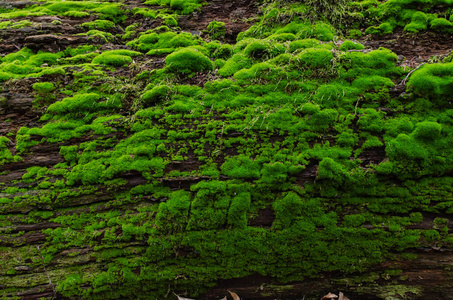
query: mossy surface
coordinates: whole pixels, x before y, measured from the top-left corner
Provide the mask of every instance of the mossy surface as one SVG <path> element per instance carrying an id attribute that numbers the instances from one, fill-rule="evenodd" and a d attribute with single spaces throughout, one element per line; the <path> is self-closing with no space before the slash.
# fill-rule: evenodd
<path id="1" fill-rule="evenodd" d="M 76 299 L 165 298 L 172 292 L 198 298 L 220 281 L 259 275 L 284 284 L 320 279 L 331 274 L 353 278 L 359 293 L 371 293 L 380 297 L 403 297 L 406 293 L 423 294 L 423 287 L 389 283 L 380 290 L 374 286 L 378 280 L 400 276 L 401 272 L 392 269 L 366 276 L 374 267 L 407 260 L 419 247 L 453 248 L 450 216 L 453 212 L 453 65 L 449 61 L 423 65 L 415 71 L 401 67 L 397 54 L 385 48 L 365 49 L 365 43 L 345 39 L 361 35 L 338 20 L 372 17 L 377 23 L 362 32 L 384 35 L 399 27 L 411 33 L 448 28 L 443 10 L 435 19 L 431 10 L 451 3 L 423 1 L 339 1 L 329 6 L 330 1 L 265 2 L 253 25 L 238 35 L 236 44 L 225 43 L 229 25 L 218 21 L 210 22 L 203 37 L 178 29 L 178 16 L 200 10 L 201 1 L 149 0 L 129 11 L 124 4 L 101 1 L 41 1 L 42 5 L 2 11 L 0 30 L 19 26 L 14 19 L 47 15 L 78 19 L 96 15 L 91 21 L 81 21 L 78 37 L 87 36 L 84 44 L 52 52 L 23 47 L 0 58 L 0 109 L 14 107 L 10 91 L 18 84 L 30 85 L 16 94 L 30 94 L 27 104 L 36 117 L 18 125 L 2 116 L 4 124 L 13 124 L 10 132 L 0 137 L 0 177 L 9 179 L 0 183 L 0 264 L 0 295 L 6 297 L 53 282 L 58 296 Z M 159 25 L 139 31 L 139 17 Z M 404 94 L 395 97 L 394 90 L 407 80 Z M 400 8 L 396 18 L 388 17 Z"/>

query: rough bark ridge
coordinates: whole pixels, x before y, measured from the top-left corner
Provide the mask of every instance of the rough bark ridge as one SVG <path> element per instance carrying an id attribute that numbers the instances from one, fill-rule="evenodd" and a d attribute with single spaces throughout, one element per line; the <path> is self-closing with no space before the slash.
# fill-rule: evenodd
<path id="1" fill-rule="evenodd" d="M 243 299 L 319 299 L 330 292 L 354 299 L 453 299 L 453 217 L 453 8 L 448 1 L 429 2 L 391 1 L 304 1 L 198 0 L 38 1 L 0 1 L 0 296 L 7 299 L 176 299 L 178 295 L 199 299 L 233 299 L 233 291 Z"/>

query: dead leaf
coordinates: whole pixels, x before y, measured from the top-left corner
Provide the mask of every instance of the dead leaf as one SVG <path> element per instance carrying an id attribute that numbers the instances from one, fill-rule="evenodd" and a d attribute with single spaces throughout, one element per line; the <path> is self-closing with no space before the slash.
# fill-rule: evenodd
<path id="1" fill-rule="evenodd" d="M 196 299 L 182 297 L 174 293 L 175 295 L 178 299 L 179 300 L 194 300 Z"/>
<path id="2" fill-rule="evenodd" d="M 338 298 L 338 296 L 329 292 L 329 293 L 321 298 L 321 300 L 330 300 Z"/>
<path id="3" fill-rule="evenodd" d="M 235 293 L 230 291 L 228 291 L 232 297 L 233 299 L 234 300 L 241 300 L 239 296 Z"/>

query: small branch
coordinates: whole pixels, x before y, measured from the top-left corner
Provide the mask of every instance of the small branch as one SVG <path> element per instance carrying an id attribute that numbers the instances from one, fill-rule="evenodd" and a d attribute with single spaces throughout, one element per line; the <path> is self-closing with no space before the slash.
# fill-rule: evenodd
<path id="1" fill-rule="evenodd" d="M 40 250 L 40 246 L 38 244 L 37 249 L 42 259 L 42 263 L 45 275 L 47 276 L 49 283 L 53 291 L 53 294 L 52 299 L 56 299 L 56 291 L 54 285 L 51 280 L 46 268 L 44 258 Z"/>
<path id="2" fill-rule="evenodd" d="M 411 74 L 417 70 L 426 63 L 423 63 L 418 66 L 418 67 L 411 71 L 409 73 L 406 77 L 407 78 L 403 79 L 399 85 L 405 85 L 407 81 L 407 80 L 410 76 Z"/>

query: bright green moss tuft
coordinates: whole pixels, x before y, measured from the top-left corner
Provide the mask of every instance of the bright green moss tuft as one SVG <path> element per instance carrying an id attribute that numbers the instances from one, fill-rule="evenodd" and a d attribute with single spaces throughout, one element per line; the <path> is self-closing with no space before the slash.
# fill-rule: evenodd
<path id="1" fill-rule="evenodd" d="M 38 82 L 34 84 L 33 85 L 33 89 L 37 91 L 38 93 L 45 94 L 50 92 L 54 90 L 55 88 L 54 84 L 50 82 Z"/>
<path id="2" fill-rule="evenodd" d="M 283 184 L 286 180 L 288 177 L 288 167 L 282 163 L 280 162 L 276 162 L 274 163 L 264 164 L 260 172 L 261 173 L 261 177 L 259 181 L 257 182 L 264 184 L 272 185 L 276 185 Z"/>
<path id="3" fill-rule="evenodd" d="M 377 91 L 381 90 L 388 91 L 389 89 L 395 85 L 392 81 L 391 79 L 384 77 L 376 75 L 372 75 L 374 76 L 360 77 L 358 78 L 353 81 L 352 86 L 356 88 L 360 91 L 362 92 L 369 91 Z"/>
<path id="4" fill-rule="evenodd" d="M 82 24 L 83 27 L 87 27 L 90 30 L 96 29 L 101 30 L 108 30 L 115 27 L 115 23 L 111 22 L 113 21 L 105 20 L 94 20 L 96 21 L 87 22 Z"/>
<path id="5" fill-rule="evenodd" d="M 171 193 L 169 199 L 165 202 L 159 204 L 159 208 L 156 217 L 155 223 L 159 232 L 166 234 L 172 234 L 184 231 L 186 226 L 188 222 L 188 214 L 191 203 L 191 194 L 183 190 L 181 190 Z"/>
<path id="6" fill-rule="evenodd" d="M 417 160 L 423 160 L 427 158 L 430 153 L 412 137 L 405 134 L 399 134 L 397 138 L 387 143 L 386 150 L 387 154 L 392 161 Z M 410 168 L 410 165 L 406 166 Z"/>
<path id="7" fill-rule="evenodd" d="M 322 68 L 326 69 L 332 66 L 332 62 L 333 56 L 332 52 L 326 49 L 306 49 L 294 57 L 292 63 L 295 67 L 299 69 L 310 68 Z"/>
<path id="8" fill-rule="evenodd" d="M 174 10 L 178 11 L 182 14 L 189 14 L 194 11 L 200 8 L 201 6 L 201 1 L 199 0 L 171 0 L 170 3 L 170 7 Z"/>
<path id="9" fill-rule="evenodd" d="M 315 39 L 302 39 L 304 40 L 299 40 L 291 42 L 289 45 L 289 52 L 295 52 L 296 50 L 303 49 L 319 47 L 321 45 L 320 41 L 319 41 Z"/>
<path id="10" fill-rule="evenodd" d="M 6 81 L 12 78 L 12 76 L 8 73 L 4 72 L 0 72 L 0 82 Z"/>
<path id="11" fill-rule="evenodd" d="M 228 61 L 227 59 L 226 63 L 218 70 L 217 74 L 223 77 L 227 77 L 231 76 L 238 71 L 244 68 L 246 68 L 251 67 L 252 63 L 251 59 L 245 55 L 241 53 L 233 55 Z"/>
<path id="12" fill-rule="evenodd" d="M 143 94 L 142 99 L 145 105 L 148 106 L 154 105 L 166 99 L 168 96 L 171 90 L 169 86 L 163 85 L 159 85 L 161 86 L 156 86 L 151 89 Z"/>
<path id="13" fill-rule="evenodd" d="M 450 21 L 443 18 L 436 18 L 430 22 L 430 28 L 434 30 L 439 32 L 452 33 L 453 31 L 453 23 Z"/>
<path id="14" fill-rule="evenodd" d="M 442 100 L 452 99 L 450 95 L 453 95 L 453 63 L 448 63 L 446 64 L 437 64 L 425 65 L 411 75 L 407 85 L 409 89 L 414 91 L 418 95 L 439 98 L 443 98 Z"/>
<path id="15" fill-rule="evenodd" d="M 207 27 L 207 32 L 211 39 L 221 39 L 225 37 L 226 30 L 226 26 L 224 22 L 213 21 L 209 23 Z"/>
<path id="16" fill-rule="evenodd" d="M 103 55 L 101 54 L 93 59 L 92 63 L 95 64 L 102 64 L 107 66 L 118 67 L 119 67 L 130 64 L 132 62 L 132 58 L 130 56 L 114 54 L 107 54 Z"/>
<path id="17" fill-rule="evenodd" d="M 349 175 L 346 168 L 341 164 L 332 159 L 333 158 L 326 157 L 321 160 L 319 164 L 317 179 L 324 179 L 339 183 L 344 182 L 344 180 L 348 178 L 350 176 Z"/>
<path id="18" fill-rule="evenodd" d="M 203 43 L 199 37 L 193 35 L 187 32 L 182 32 L 178 34 L 171 31 L 166 26 L 162 26 L 161 30 L 155 29 L 150 33 L 146 33 L 141 35 L 136 39 L 132 41 L 127 43 L 127 45 L 133 48 L 143 52 L 148 51 L 148 54 L 154 55 L 156 51 L 165 51 L 165 53 L 170 53 L 177 49 L 182 47 L 186 47 L 198 45 Z"/>
<path id="19" fill-rule="evenodd" d="M 339 50 L 343 51 L 354 50 L 361 50 L 365 48 L 364 46 L 359 43 L 354 42 L 349 40 L 346 40 L 340 45 Z"/>
<path id="20" fill-rule="evenodd" d="M 191 48 L 186 48 L 170 54 L 166 57 L 165 61 L 167 70 L 174 73 L 179 74 L 191 74 L 196 72 L 209 71 L 214 69 L 214 64 L 209 58 L 199 51 L 195 49 Z"/>
<path id="21" fill-rule="evenodd" d="M 172 16 L 164 16 L 163 19 L 162 24 L 172 27 L 178 26 L 178 24 L 177 19 Z"/>
<path id="22" fill-rule="evenodd" d="M 275 212 L 276 218 L 272 226 L 276 229 L 281 229 L 288 228 L 295 224 L 297 220 L 303 216 L 304 201 L 296 193 L 290 192 L 283 198 L 276 200 L 273 204 L 273 208 Z"/>
<path id="23" fill-rule="evenodd" d="M 106 43 L 110 42 L 114 40 L 114 36 L 111 33 L 93 29 L 81 35 L 85 35 L 89 37 L 89 41 L 96 40 L 98 40 L 98 42 L 102 42 Z"/>
<path id="24" fill-rule="evenodd" d="M 393 32 L 393 26 L 389 23 L 383 23 L 378 26 L 372 26 L 366 29 L 365 34 L 377 34 L 381 35 L 390 34 Z"/>
<path id="25" fill-rule="evenodd" d="M 12 144 L 11 142 L 7 137 L 1 136 L 0 137 L 0 165 L 13 161 L 13 156 L 9 149 L 7 148 Z"/>
<path id="26" fill-rule="evenodd" d="M 240 229 L 246 229 L 247 225 L 248 218 L 247 218 L 251 203 L 251 197 L 250 193 L 243 192 L 232 198 L 230 206 L 228 210 L 228 215 L 227 220 L 228 224 L 231 228 Z"/>
<path id="27" fill-rule="evenodd" d="M 255 161 L 244 155 L 240 155 L 229 159 L 226 159 L 225 163 L 221 167 L 222 173 L 228 176 L 233 178 L 244 179 L 256 179 L 260 177 L 260 167 L 259 163 Z"/>
<path id="28" fill-rule="evenodd" d="M 426 122 L 417 123 L 414 131 L 413 134 L 416 139 L 420 139 L 426 141 L 432 141 L 437 139 L 440 137 L 442 128 L 441 124 L 440 124 L 436 122 L 432 122 L 424 121 Z"/>
<path id="29" fill-rule="evenodd" d="M 92 111 L 96 110 L 97 106 L 97 102 L 100 98 L 99 94 L 92 93 L 87 94 L 80 94 L 69 98 L 65 98 L 61 101 L 53 104 L 48 107 L 47 113 L 54 114 L 77 113 L 83 114 L 88 111 Z"/>
<path id="30" fill-rule="evenodd" d="M 222 59 L 226 59 L 230 58 L 233 53 L 233 46 L 226 44 L 224 44 L 214 51 L 213 56 L 216 58 Z"/>
<path id="31" fill-rule="evenodd" d="M 1 59 L 2 62 L 6 62 L 10 63 L 15 61 L 17 60 L 23 62 L 27 60 L 32 56 L 35 54 L 29 49 L 25 47 L 19 51 L 12 53 L 8 54 Z"/>
<path id="32" fill-rule="evenodd" d="M 422 12 L 418 11 L 419 12 L 415 12 L 412 16 L 411 23 L 407 24 L 404 28 L 404 30 L 409 32 L 416 33 L 427 29 L 428 22 L 428 18 L 426 14 Z"/>
<path id="33" fill-rule="evenodd" d="M 268 58 L 275 56 L 283 52 L 283 48 L 281 47 L 277 44 L 270 43 L 269 41 L 261 40 L 256 40 L 252 42 L 244 49 L 244 54 L 251 58 L 255 59 Z"/>

